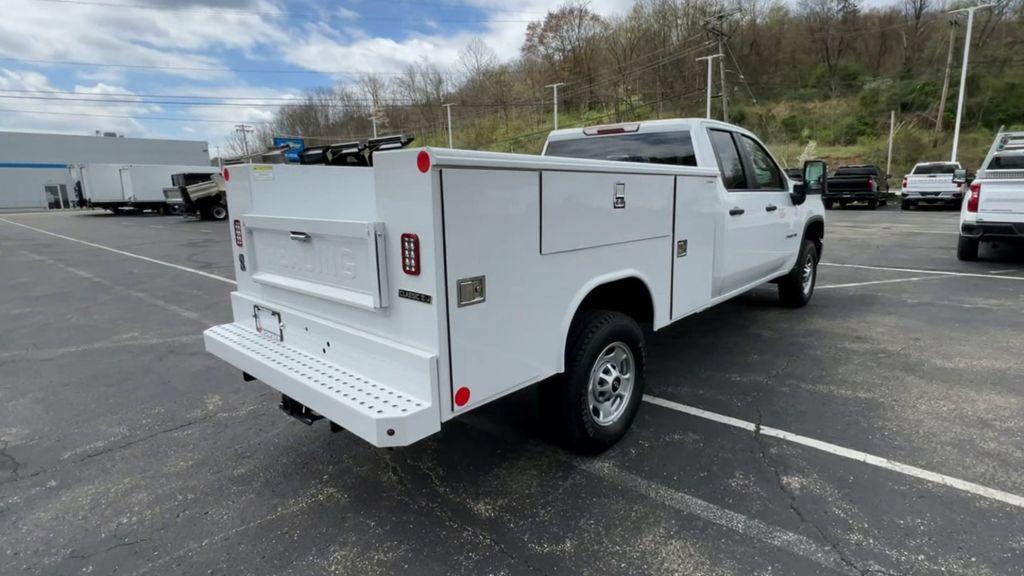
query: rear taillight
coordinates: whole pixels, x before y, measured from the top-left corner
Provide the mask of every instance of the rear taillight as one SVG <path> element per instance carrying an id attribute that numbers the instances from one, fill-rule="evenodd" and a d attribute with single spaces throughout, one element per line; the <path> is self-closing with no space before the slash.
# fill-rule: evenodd
<path id="1" fill-rule="evenodd" d="M 406 233 L 401 234 L 402 260 L 402 269 L 407 274 L 416 276 L 420 274 L 420 250 L 419 239 L 416 234 Z"/>
<path id="2" fill-rule="evenodd" d="M 242 228 L 240 220 L 235 219 L 233 223 L 234 231 L 234 237 L 236 245 L 239 248 L 243 247 L 243 239 Z"/>
<path id="3" fill-rule="evenodd" d="M 981 187 L 980 183 L 970 183 L 970 194 L 967 200 L 967 211 L 973 213 L 977 213 L 978 211 L 980 200 L 980 193 Z"/>
<path id="4" fill-rule="evenodd" d="M 901 188 L 906 189 L 908 186 L 908 179 L 905 177 L 904 177 L 901 184 Z"/>
<path id="5" fill-rule="evenodd" d="M 873 192 L 877 191 L 878 185 L 876 181 L 872 179 L 868 181 L 870 182 L 870 188 L 872 192 Z"/>

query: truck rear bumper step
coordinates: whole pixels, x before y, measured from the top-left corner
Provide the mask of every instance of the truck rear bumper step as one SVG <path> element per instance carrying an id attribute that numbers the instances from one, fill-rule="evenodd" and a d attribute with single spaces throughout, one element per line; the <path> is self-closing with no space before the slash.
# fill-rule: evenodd
<path id="1" fill-rule="evenodd" d="M 363 439 L 379 447 L 405 446 L 440 430 L 440 424 L 436 410 L 429 403 L 335 364 L 302 351 L 238 323 L 214 326 L 204 332 L 205 348 L 210 352 Z"/>

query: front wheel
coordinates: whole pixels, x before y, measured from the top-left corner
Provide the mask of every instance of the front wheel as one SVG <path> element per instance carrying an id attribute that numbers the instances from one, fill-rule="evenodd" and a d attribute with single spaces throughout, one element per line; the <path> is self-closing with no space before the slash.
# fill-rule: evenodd
<path id="1" fill-rule="evenodd" d="M 815 243 L 810 240 L 804 240 L 799 253 L 796 264 L 792 270 L 778 281 L 778 290 L 780 301 L 785 305 L 791 307 L 804 307 L 810 300 L 815 289 L 818 260 L 818 252 Z"/>
<path id="2" fill-rule="evenodd" d="M 634 319 L 622 313 L 612 311 L 588 310 L 575 322 L 567 344 L 565 373 L 542 384 L 540 400 L 545 422 L 557 441 L 570 450 L 582 454 L 597 454 L 611 447 L 626 434 L 638 410 L 644 392 L 646 359 L 646 344 L 642 330 Z"/>

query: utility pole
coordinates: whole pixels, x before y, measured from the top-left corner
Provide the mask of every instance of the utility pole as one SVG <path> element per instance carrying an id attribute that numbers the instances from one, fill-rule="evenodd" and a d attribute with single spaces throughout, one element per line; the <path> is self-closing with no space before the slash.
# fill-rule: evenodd
<path id="1" fill-rule="evenodd" d="M 553 84 L 547 85 L 544 87 L 553 89 L 553 129 L 556 130 L 558 129 L 558 88 L 565 85 L 565 83 L 560 82 Z"/>
<path id="2" fill-rule="evenodd" d="M 974 16 L 975 10 L 994 6 L 994 4 L 984 4 L 967 8 L 952 11 L 949 13 L 957 13 L 966 11 L 968 15 L 964 44 L 964 51 L 961 69 L 961 77 L 957 110 L 951 154 L 951 162 L 956 162 L 958 149 L 958 144 L 963 108 L 965 97 L 966 82 L 969 60 L 969 53 Z"/>
<path id="3" fill-rule="evenodd" d="M 453 148 L 453 139 L 452 126 L 451 107 L 455 103 L 447 103 L 442 105 L 447 109 L 448 148 Z"/>
<path id="4" fill-rule="evenodd" d="M 957 20 L 951 18 L 950 23 L 949 43 L 943 86 L 941 94 L 939 107 L 936 120 L 935 133 L 939 135 L 942 131 L 942 123 L 947 102 L 950 77 L 953 63 L 953 59 L 956 29 L 959 25 Z"/>
<path id="5" fill-rule="evenodd" d="M 247 138 L 250 133 L 254 132 L 254 128 L 252 126 L 244 124 L 237 124 L 235 127 L 235 131 L 240 133 L 242 137 L 244 155 L 247 156 L 249 155 L 248 139 Z"/>
<path id="6" fill-rule="evenodd" d="M 372 123 L 372 134 L 374 139 L 378 138 L 377 127 L 376 111 L 374 111 L 369 118 Z"/>
<path id="7" fill-rule="evenodd" d="M 888 143 L 888 149 L 886 171 L 886 176 L 885 176 L 887 183 L 891 172 L 891 166 L 893 145 L 895 126 L 895 110 L 891 110 L 890 115 L 890 127 Z"/>
<path id="8" fill-rule="evenodd" d="M 721 53 L 697 58 L 696 61 L 707 61 L 707 73 L 706 118 L 711 119 L 711 111 L 713 76 L 713 62 L 715 58 L 719 58 L 723 55 Z"/>
<path id="9" fill-rule="evenodd" d="M 728 102 L 726 82 L 725 63 L 723 44 L 723 39 L 720 35 L 718 41 L 719 54 L 720 58 L 719 62 L 719 66 L 721 90 L 721 99 L 723 122 L 729 122 L 728 109 Z"/>

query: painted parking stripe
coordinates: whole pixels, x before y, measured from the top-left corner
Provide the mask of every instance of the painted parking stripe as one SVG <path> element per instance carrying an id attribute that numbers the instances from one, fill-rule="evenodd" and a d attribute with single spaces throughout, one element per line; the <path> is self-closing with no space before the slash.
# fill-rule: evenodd
<path id="1" fill-rule="evenodd" d="M 870 281 L 843 284 L 821 285 L 814 287 L 819 290 L 822 289 L 845 288 L 857 287 L 880 284 L 887 284 L 905 282 L 910 282 L 929 279 L 940 279 L 944 276 L 926 276 L 922 277 L 915 277 L 894 279 Z"/>
<path id="2" fill-rule="evenodd" d="M 802 557 L 839 573 L 857 575 L 862 573 L 844 562 L 842 557 L 833 549 L 819 545 L 809 538 L 716 505 L 685 493 L 673 490 L 614 466 L 603 460 L 590 460 L 577 464 L 580 468 L 608 481 L 631 489 L 666 506 L 697 517 L 752 538 L 762 541 Z"/>
<path id="3" fill-rule="evenodd" d="M 1024 496 L 1017 495 L 895 461 L 782 430 L 739 419 L 649 395 L 644 395 L 644 401 L 672 410 L 749 431 L 755 434 L 781 439 L 807 447 L 948 487 L 1024 509 Z"/>
<path id="4" fill-rule="evenodd" d="M 1024 281 L 1024 277 L 999 275 L 980 273 L 972 273 L 936 270 L 918 269 L 894 267 L 873 266 L 867 265 L 821 262 L 819 266 L 826 266 L 851 268 L 901 272 L 951 276 L 1002 279 L 1010 280 Z"/>
<path id="5" fill-rule="evenodd" d="M 0 221 L 48 235 L 69 241 L 115 253 L 121 255 L 130 257 L 184 271 L 233 285 L 237 285 L 234 280 L 210 273 L 199 270 L 117 249 L 107 246 L 74 238 L 45 230 L 24 224 L 4 218 L 0 218 Z"/>

